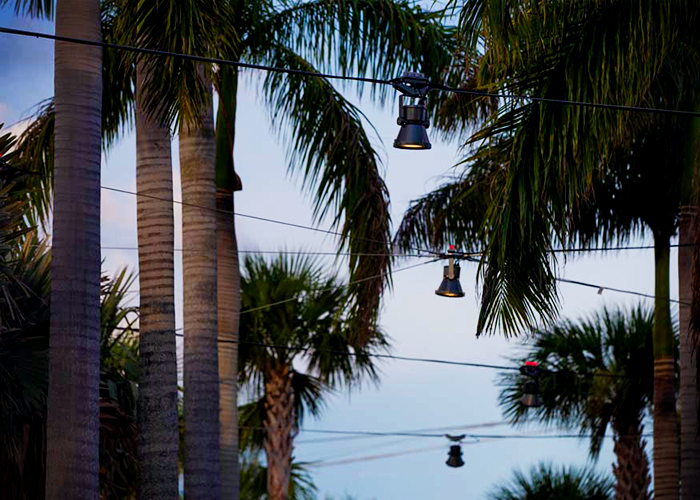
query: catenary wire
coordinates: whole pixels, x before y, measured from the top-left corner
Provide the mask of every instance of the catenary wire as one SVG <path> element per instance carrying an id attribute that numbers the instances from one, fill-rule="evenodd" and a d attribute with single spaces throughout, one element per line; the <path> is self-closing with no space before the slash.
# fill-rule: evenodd
<path id="1" fill-rule="evenodd" d="M 114 192 L 166 202 L 203 210 L 206 210 L 227 215 L 232 215 L 245 218 L 302 229 L 318 232 L 339 237 L 344 237 L 341 232 L 277 220 L 269 218 L 225 210 L 190 203 L 156 196 L 107 186 L 101 186 L 101 189 Z M 376 243 L 384 244 L 384 241 L 361 237 L 355 237 L 354 239 Z M 412 248 L 412 250 L 438 255 L 440 253 L 427 249 Z"/>
<path id="2" fill-rule="evenodd" d="M 446 438 L 447 434 L 443 433 L 428 433 L 406 432 L 350 430 L 310 429 L 299 429 L 299 432 L 323 434 L 344 435 L 356 435 L 380 437 L 405 437 L 428 438 Z M 478 434 L 461 434 L 464 438 L 479 439 L 581 439 L 591 437 L 585 434 Z M 258 431 L 265 431 L 267 427 L 251 426 L 239 426 L 239 429 Z M 647 433 L 640 435 L 643 437 L 652 437 L 652 434 Z M 604 435 L 603 438 L 612 438 L 617 437 L 614 435 Z"/>
<path id="3" fill-rule="evenodd" d="M 137 47 L 77 38 L 61 36 L 38 32 L 0 27 L 0 33 L 21 36 L 39 38 L 70 43 L 120 50 L 157 56 L 175 57 L 192 61 L 274 72 L 321 78 L 354 81 L 386 85 L 391 85 L 401 80 L 390 80 L 356 76 L 327 74 L 323 73 L 247 63 L 237 61 Z M 432 84 L 429 88 L 449 92 L 484 97 L 490 97 L 504 99 L 520 99 L 538 102 L 607 109 L 611 110 L 674 115 L 693 117 L 700 117 L 700 112 L 599 103 L 576 101 L 529 96 L 506 93 L 495 93 L 457 88 L 441 84 Z"/>
<path id="4" fill-rule="evenodd" d="M 339 232 L 268 218 L 235 212 L 169 199 L 108 186 L 101 186 L 101 189 L 139 197 L 144 197 L 160 201 L 173 203 L 194 208 L 232 215 L 308 230 L 319 232 L 336 236 L 343 236 Z M 411 248 L 425 253 L 422 254 L 359 253 L 312 252 L 300 251 L 296 252 L 278 251 L 271 251 L 239 250 L 238 253 L 278 253 L 308 255 L 375 256 L 412 257 L 433 257 L 437 255 L 443 255 L 443 253 L 428 249 Z M 635 250 L 648 250 L 660 247 L 654 245 L 635 246 L 595 247 L 590 248 L 586 247 L 556 249 L 548 250 L 547 253 L 578 253 Z M 7 167 L 32 175 L 40 176 L 39 173 L 13 166 L 4 161 L 0 157 L 0 161 Z M 669 244 L 659 248 L 678 248 L 699 246 L 700 243 L 685 243 L 683 244 Z M 124 250 L 137 251 L 138 247 L 115 246 L 111 247 L 103 246 L 102 250 Z M 461 257 L 474 261 L 473 257 L 482 256 L 482 251 L 460 253 Z M 379 243 L 384 243 L 379 240 L 359 238 L 364 241 Z M 183 249 L 174 249 L 174 251 L 183 251 Z"/>

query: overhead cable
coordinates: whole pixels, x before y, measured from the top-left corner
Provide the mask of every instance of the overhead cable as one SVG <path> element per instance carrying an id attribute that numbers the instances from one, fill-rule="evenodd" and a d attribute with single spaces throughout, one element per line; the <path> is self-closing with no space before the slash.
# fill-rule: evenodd
<path id="1" fill-rule="evenodd" d="M 344 435 L 356 435 L 380 437 L 405 437 L 428 438 L 436 438 L 445 439 L 446 433 L 429 433 L 407 432 L 352 430 L 307 429 L 299 429 L 299 432 L 323 434 Z M 591 436 L 583 434 L 479 434 L 463 434 L 466 438 L 477 439 L 581 439 L 588 438 Z M 246 426 L 239 426 L 239 429 L 258 431 L 266 431 L 266 427 Z M 617 437 L 614 435 L 604 435 L 603 438 L 612 438 Z M 648 434 L 641 434 L 641 437 L 651 437 L 654 435 Z M 633 434 L 629 437 L 636 437 Z M 626 436 L 616 436 L 619 437 L 628 437 Z"/>
<path id="2" fill-rule="evenodd" d="M 281 73 L 320 78 L 354 81 L 391 86 L 400 79 L 382 79 L 354 76 L 328 74 L 310 71 L 268 66 L 218 58 L 172 52 L 71 37 L 62 36 L 32 31 L 0 27 L 0 33 L 20 36 L 31 37 L 104 48 L 164 57 L 173 57 L 198 62 Z M 538 97 L 534 96 L 505 93 L 497 93 L 457 88 L 438 83 L 431 83 L 430 89 L 479 97 L 486 97 L 504 99 L 516 99 L 536 102 L 606 109 L 617 111 L 637 112 L 695 117 L 700 117 L 700 112 L 601 103 L 597 103 Z"/>

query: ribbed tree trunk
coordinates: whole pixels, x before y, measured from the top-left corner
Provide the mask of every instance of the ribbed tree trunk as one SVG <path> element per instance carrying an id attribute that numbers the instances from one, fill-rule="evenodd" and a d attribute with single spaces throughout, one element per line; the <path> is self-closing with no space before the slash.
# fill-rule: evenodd
<path id="1" fill-rule="evenodd" d="M 140 472 L 139 499 L 144 500 L 171 500 L 178 497 L 178 427 L 177 404 L 177 365 L 175 331 L 174 279 L 174 225 L 173 204 L 141 196 L 137 200 L 137 217 L 139 260 L 140 309 L 140 338 L 139 351 L 141 371 L 138 396 L 139 446 L 138 451 Z M 141 63 L 137 69 L 137 94 L 136 111 L 137 155 L 136 176 L 138 193 L 172 200 L 173 191 L 170 129 L 159 122 L 148 117 L 143 104 L 146 97 L 142 90 L 145 77 Z"/>
<path id="2" fill-rule="evenodd" d="M 234 205 L 234 190 L 241 189 L 233 167 L 233 148 L 235 133 L 237 74 L 234 68 L 222 68 L 220 72 L 219 106 L 216 124 L 216 175 L 218 279 L 218 316 L 220 407 L 219 414 L 220 430 L 221 498 L 225 500 L 239 500 L 238 444 L 237 369 L 239 315 L 240 309 L 240 273 L 237 243 L 235 230 Z"/>
<path id="3" fill-rule="evenodd" d="M 692 246 L 694 228 L 698 214 L 698 206 L 687 206 L 682 208 L 679 229 L 679 251 L 678 256 L 679 288 L 679 329 L 680 351 L 680 398 L 681 424 L 680 434 L 681 442 L 681 496 L 683 500 L 700 500 L 700 437 L 698 433 L 698 401 L 696 352 L 694 352 L 693 343 L 690 327 L 690 305 L 692 301 L 693 263 L 693 254 L 695 250 Z"/>
<path id="4" fill-rule="evenodd" d="M 679 230 L 679 299 L 682 303 L 679 308 L 680 373 L 681 449 L 681 496 L 683 500 L 700 500 L 700 440 L 698 388 L 700 381 L 697 362 L 699 357 L 697 333 L 700 328 L 700 278 L 693 273 L 699 271 L 700 257 L 698 248 L 692 245 L 700 240 L 699 236 L 698 204 L 700 200 L 697 195 L 698 169 L 700 162 L 700 119 L 695 118 L 688 121 L 685 140 L 684 167 L 682 185 L 682 203 Z M 696 112 L 700 110 L 700 102 L 695 102 L 693 108 Z M 692 309 L 684 304 L 693 303 Z"/>
<path id="5" fill-rule="evenodd" d="M 185 437 L 185 497 L 189 500 L 218 500 L 220 496 L 218 354 L 217 345 L 217 275 L 215 173 L 214 169 L 215 147 L 211 86 L 209 82 L 209 99 L 203 109 L 200 124 L 182 126 L 179 140 L 182 187 L 183 213 L 184 344 L 184 415 Z"/>
<path id="6" fill-rule="evenodd" d="M 55 157 L 52 259 L 50 351 L 47 411 L 46 498 L 50 500 L 97 500 L 99 492 L 99 423 L 100 259 L 100 186 L 101 140 L 102 53 L 100 48 L 63 42 L 55 42 Z M 100 5 L 98 0 L 58 0 L 56 11 L 56 35 L 101 41 Z"/>
<path id="7" fill-rule="evenodd" d="M 220 409 L 219 414 L 220 430 L 221 498 L 225 500 L 237 500 L 239 489 L 238 466 L 238 423 L 237 400 L 237 347 L 240 303 L 240 278 L 238 252 L 233 218 L 233 192 L 218 188 L 216 195 L 218 212 L 217 216 L 218 294 L 219 384 Z"/>
<path id="8" fill-rule="evenodd" d="M 617 461 L 613 466 L 613 472 L 616 480 L 615 487 L 615 500 L 650 500 L 649 486 L 651 478 L 648 458 L 645 449 L 646 442 L 641 437 L 643 427 L 639 421 L 629 422 L 614 421 L 612 425 L 615 433 L 614 442 L 614 451 Z"/>
<path id="9" fill-rule="evenodd" d="M 659 500 L 677 500 L 679 496 L 679 457 L 678 424 L 675 403 L 674 343 L 670 309 L 670 287 L 669 283 L 670 271 L 670 237 L 655 235 L 655 309 L 653 338 L 654 360 L 654 393 L 653 426 L 654 441 L 653 454 L 654 478 L 654 499 Z"/>
<path id="10" fill-rule="evenodd" d="M 292 386 L 292 373 L 288 366 L 276 366 L 265 373 L 265 435 L 264 446 L 267 462 L 267 484 L 268 500 L 287 500 L 291 473 L 293 442 L 295 427 L 294 392 Z"/>

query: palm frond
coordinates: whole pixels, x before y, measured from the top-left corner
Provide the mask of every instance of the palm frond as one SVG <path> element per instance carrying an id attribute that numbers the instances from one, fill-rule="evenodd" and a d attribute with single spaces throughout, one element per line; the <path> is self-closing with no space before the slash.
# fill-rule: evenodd
<path id="1" fill-rule="evenodd" d="M 353 254 L 349 260 L 351 279 L 354 283 L 350 289 L 358 342 L 364 342 L 376 322 L 381 298 L 386 284 L 390 283 L 390 259 L 386 255 L 391 253 L 389 199 L 387 188 L 380 174 L 380 160 L 364 128 L 362 113 L 337 92 L 327 80 L 319 78 L 303 78 L 296 75 L 269 73 L 265 81 L 264 90 L 272 111 L 272 120 L 278 130 L 280 125 L 291 131 L 290 152 L 290 170 L 302 170 L 306 188 L 316 192 L 314 212 L 318 221 L 331 211 L 335 211 L 334 225 L 341 225 L 341 243 Z M 291 68 L 314 71 L 313 66 L 295 53 L 281 46 L 275 46 L 268 57 L 271 63 Z"/>
<path id="2" fill-rule="evenodd" d="M 54 162 L 54 137 L 55 109 L 53 99 L 47 99 L 38 105 L 32 122 L 19 137 L 16 152 L 20 164 L 25 169 L 36 174 L 27 179 L 27 193 L 30 206 L 34 214 L 34 219 L 44 227 L 48 227 L 52 206 Z"/>
<path id="3" fill-rule="evenodd" d="M 131 62 L 131 58 L 125 51 L 117 50 L 104 50 L 102 57 L 103 72 L 102 111 L 102 139 L 104 148 L 108 149 L 124 131 L 133 126 L 135 98 L 134 93 L 136 75 L 135 67 Z M 118 32 L 118 16 L 126 14 L 120 9 L 118 0 L 101 0 L 101 26 L 103 40 L 108 43 L 119 43 L 124 36 Z"/>
<path id="4" fill-rule="evenodd" d="M 166 0 L 154 2 L 146 0 L 126 0 L 119 4 L 120 10 L 113 33 L 123 43 L 163 51 L 204 56 L 234 50 L 228 49 L 229 45 L 237 43 L 237 35 L 234 31 L 229 2 L 201 0 Z M 144 62 L 146 74 L 152 75 L 147 81 L 145 89 L 147 97 L 145 104 L 148 111 L 154 118 L 169 124 L 180 123 L 191 123 L 199 118 L 202 105 L 207 99 L 206 85 L 198 69 L 198 63 L 178 57 L 130 55 L 127 60 L 133 68 L 138 60 Z M 212 74 L 211 67 L 205 67 L 205 74 L 210 78 Z"/>
<path id="5" fill-rule="evenodd" d="M 43 18 L 47 20 L 52 20 L 54 13 L 54 0 L 14 0 L 14 10 L 17 15 L 29 16 L 37 18 Z M 3 7 L 13 0 L 0 0 L 0 7 Z"/>
<path id="6" fill-rule="evenodd" d="M 343 74 L 359 74 L 381 79 L 388 79 L 398 76 L 407 70 L 421 71 L 434 81 L 442 82 L 442 74 L 450 63 L 455 46 L 454 29 L 444 26 L 442 11 L 429 12 L 414 3 L 404 0 L 315 0 L 309 2 L 297 1 L 278 11 L 270 14 L 250 33 L 247 45 L 253 50 L 253 54 L 262 54 L 276 45 L 282 45 L 310 60 L 312 64 L 326 72 L 339 72 Z M 386 96 L 387 86 L 376 86 L 372 88 L 382 98 Z M 366 85 L 360 85 L 356 88 L 361 94 Z"/>
<path id="7" fill-rule="evenodd" d="M 512 480 L 507 484 L 496 488 L 487 496 L 491 500 L 541 500 L 558 498 L 570 500 L 613 500 L 613 482 L 611 478 L 598 474 L 591 470 L 568 467 L 555 468 L 552 464 L 541 463 L 531 469 L 529 477 L 520 471 L 515 471 Z"/>
<path id="8" fill-rule="evenodd" d="M 650 106 L 663 102 L 665 106 L 677 106 L 691 98 L 700 76 L 698 62 L 690 60 L 682 70 L 669 63 L 697 53 L 698 39 L 693 27 L 696 14 L 688 1 L 675 8 L 652 2 L 580 2 L 573 6 L 566 2 L 528 2 L 524 5 L 515 5 L 503 0 L 483 0 L 469 3 L 465 11 L 463 28 L 478 29 L 486 48 L 481 63 L 482 84 L 496 83 L 509 92 L 558 99 Z M 569 245 L 567 227 L 581 205 L 587 202 L 594 180 L 610 162 L 619 146 L 629 146 L 637 133 L 651 124 L 648 115 L 512 100 L 506 101 L 499 116 L 473 136 L 472 142 L 495 140 L 501 156 L 506 156 L 507 178 L 496 195 L 490 221 L 487 281 L 479 328 L 533 326 L 538 319 L 551 320 L 557 312 L 556 289 L 552 283 L 554 261 L 545 257 L 553 240 Z M 686 91 L 678 93 L 678 85 L 684 82 Z M 512 255 L 525 250 L 527 255 Z M 516 312 L 503 311 L 509 306 Z M 689 35 L 681 41 L 680 33 Z M 491 143 L 482 149 L 494 148 Z"/>
<path id="9" fill-rule="evenodd" d="M 268 498 L 267 493 L 267 468 L 261 464 L 257 455 L 253 453 L 244 453 L 240 466 L 240 496 L 241 500 L 264 500 Z M 289 500 L 316 500 L 316 495 L 317 489 L 313 481 L 311 476 L 303 463 L 293 462 L 289 487 L 288 496 Z"/>

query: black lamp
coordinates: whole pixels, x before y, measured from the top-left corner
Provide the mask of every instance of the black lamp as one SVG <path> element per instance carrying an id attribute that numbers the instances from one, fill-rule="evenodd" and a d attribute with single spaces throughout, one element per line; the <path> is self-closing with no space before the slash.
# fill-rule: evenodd
<path id="1" fill-rule="evenodd" d="M 429 122 L 427 116 L 426 98 L 417 98 L 405 95 L 401 95 L 399 99 L 399 116 L 397 122 L 401 127 L 398 135 L 393 144 L 395 148 L 402 149 L 409 149 L 424 150 L 431 149 L 431 145 L 426 131 L 429 126 Z M 409 104 L 405 103 L 408 99 Z"/>
<path id="2" fill-rule="evenodd" d="M 446 464 L 451 467 L 456 468 L 462 467 L 465 464 L 462 458 L 462 453 L 460 444 L 455 444 L 450 446 L 450 449 L 448 454 L 448 458 Z"/>
<path id="3" fill-rule="evenodd" d="M 438 296 L 457 298 L 465 296 L 459 280 L 460 274 L 460 268 L 459 264 L 455 263 L 454 259 L 451 255 L 455 253 L 454 247 L 450 246 L 448 253 L 449 258 L 447 266 L 444 266 L 443 279 L 439 287 L 435 292 Z"/>
<path id="4" fill-rule="evenodd" d="M 521 403 L 524 407 L 531 408 L 541 407 L 542 403 L 540 396 L 539 379 L 545 371 L 544 369 L 539 366 L 539 363 L 532 361 L 526 361 L 524 365 L 520 367 L 520 372 L 528 378 L 523 387 L 523 395 L 521 399 Z"/>
<path id="5" fill-rule="evenodd" d="M 531 408 L 535 408 L 540 407 L 542 403 L 539 394 L 539 383 L 535 380 L 526 382 L 524 386 L 523 395 L 521 399 L 521 403 L 524 407 Z"/>
<path id="6" fill-rule="evenodd" d="M 397 122 L 401 127 L 398 135 L 393 144 L 395 148 L 403 149 L 426 150 L 432 148 L 426 131 L 429 126 L 427 113 L 426 94 L 430 89 L 429 80 L 419 73 L 406 72 L 402 77 L 393 81 L 394 87 L 402 93 L 399 99 L 399 115 Z"/>

